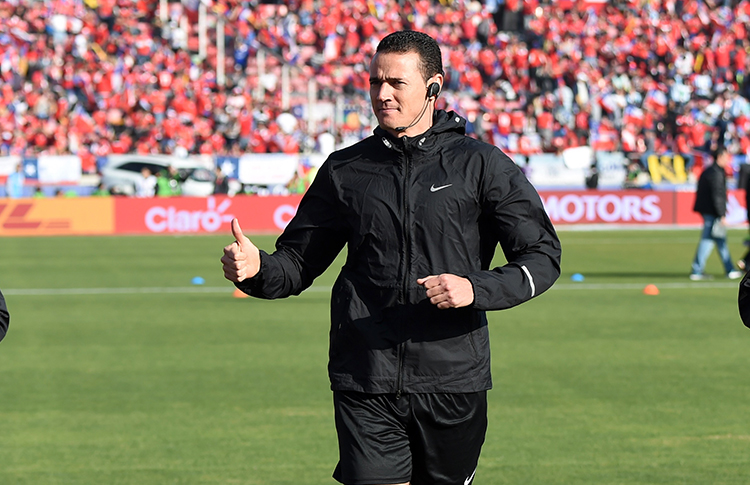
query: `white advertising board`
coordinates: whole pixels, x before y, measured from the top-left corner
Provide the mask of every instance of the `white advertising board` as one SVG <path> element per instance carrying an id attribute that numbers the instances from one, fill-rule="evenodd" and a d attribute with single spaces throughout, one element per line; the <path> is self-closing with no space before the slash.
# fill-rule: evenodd
<path id="1" fill-rule="evenodd" d="M 40 156 L 37 160 L 38 179 L 40 183 L 50 184 L 59 183 L 76 183 L 80 181 L 82 176 L 81 161 L 79 157 L 74 155 L 68 155 L 66 156 Z"/>
<path id="2" fill-rule="evenodd" d="M 299 162 L 299 155 L 279 154 L 250 154 L 240 157 L 239 162 L 238 178 L 241 183 L 246 184 L 271 186 L 272 185 L 286 185 L 293 177 L 297 169 Z"/>
<path id="3" fill-rule="evenodd" d="M 16 168 L 19 162 L 21 162 L 21 158 L 17 156 L 6 156 L 4 157 L 0 157 L 0 177 L 6 177 L 12 173 L 16 171 Z"/>

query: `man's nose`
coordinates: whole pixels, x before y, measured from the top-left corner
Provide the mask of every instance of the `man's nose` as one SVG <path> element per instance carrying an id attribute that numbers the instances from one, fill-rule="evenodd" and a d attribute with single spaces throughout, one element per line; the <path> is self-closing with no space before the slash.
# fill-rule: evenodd
<path id="1" fill-rule="evenodd" d="M 376 97 L 375 98 L 381 101 L 384 101 L 392 98 L 392 88 L 385 83 L 374 89 L 375 93 L 372 94 Z"/>

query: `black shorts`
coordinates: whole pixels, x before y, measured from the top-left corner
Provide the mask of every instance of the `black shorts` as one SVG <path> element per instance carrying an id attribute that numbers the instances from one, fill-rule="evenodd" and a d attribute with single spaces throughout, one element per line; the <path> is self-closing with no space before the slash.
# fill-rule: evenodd
<path id="1" fill-rule="evenodd" d="M 397 400 L 395 394 L 369 394 L 334 391 L 335 420 L 338 435 L 340 459 L 332 477 L 347 485 L 399 484 L 409 482 L 413 485 L 467 485 L 472 482 L 487 429 L 487 406 L 486 391 L 462 394 L 403 394 Z"/>

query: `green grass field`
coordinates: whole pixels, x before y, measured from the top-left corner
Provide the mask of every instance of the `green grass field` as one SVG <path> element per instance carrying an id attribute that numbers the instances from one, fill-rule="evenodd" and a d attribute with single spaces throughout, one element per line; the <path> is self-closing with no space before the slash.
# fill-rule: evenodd
<path id="1" fill-rule="evenodd" d="M 326 371 L 329 291 L 336 270 L 327 272 L 302 296 L 275 302 L 232 298 L 233 287 L 223 279 L 219 259 L 228 237 L 0 238 L 0 285 L 12 313 L 11 329 L 0 348 L 0 484 L 330 484 L 337 453 L 330 393 Z M 750 332 L 740 322 L 736 304 L 738 282 L 724 279 L 715 253 L 707 269 L 718 277 L 713 281 L 694 283 L 687 278 L 699 231 L 695 230 L 563 232 L 563 274 L 555 288 L 519 308 L 490 314 L 495 388 L 490 393 L 490 426 L 475 484 L 750 484 Z M 729 232 L 733 258 L 741 257 L 744 231 Z M 660 296 L 643 295 L 642 288 L 651 282 L 661 289 Z M 265 249 L 272 248 L 273 238 L 253 238 Z M 191 285 L 193 276 L 205 277 L 205 285 Z M 573 272 L 585 275 L 584 282 L 571 282 Z"/>

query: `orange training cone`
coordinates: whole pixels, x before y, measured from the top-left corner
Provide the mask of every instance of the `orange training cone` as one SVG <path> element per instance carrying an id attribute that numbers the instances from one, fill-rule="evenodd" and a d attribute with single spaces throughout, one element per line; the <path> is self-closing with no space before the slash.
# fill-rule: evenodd
<path id="1" fill-rule="evenodd" d="M 653 284 L 647 284 L 643 290 L 643 293 L 647 295 L 659 295 L 659 290 L 657 286 Z"/>
<path id="2" fill-rule="evenodd" d="M 237 288 L 237 289 L 234 290 L 233 295 L 234 298 L 248 298 L 249 296 Z"/>

